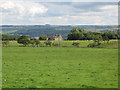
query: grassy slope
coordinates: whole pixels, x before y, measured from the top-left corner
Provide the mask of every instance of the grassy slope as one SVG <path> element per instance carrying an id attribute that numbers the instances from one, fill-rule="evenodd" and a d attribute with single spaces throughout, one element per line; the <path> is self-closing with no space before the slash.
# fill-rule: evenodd
<path id="1" fill-rule="evenodd" d="M 12 33 L 17 31 L 19 30 L 11 30 L 9 31 L 2 31 L 2 34 L 7 34 Z"/>
<path id="2" fill-rule="evenodd" d="M 61 88 L 59 87 L 66 88 L 89 88 L 93 87 L 106 88 L 116 88 L 117 86 L 118 80 L 117 75 L 118 65 L 118 54 L 117 49 L 112 49 L 86 48 L 78 48 L 72 47 L 74 48 L 56 47 L 4 47 L 3 50 L 3 86 L 4 88 L 8 87 L 31 88 L 29 87 L 42 88 L 40 87 L 49 88 L 56 88 L 54 87 Z"/>

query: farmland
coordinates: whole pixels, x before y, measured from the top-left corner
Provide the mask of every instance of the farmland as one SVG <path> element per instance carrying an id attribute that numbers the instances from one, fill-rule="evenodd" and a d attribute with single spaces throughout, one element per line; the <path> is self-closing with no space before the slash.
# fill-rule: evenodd
<path id="1" fill-rule="evenodd" d="M 73 47 L 72 43 L 75 42 L 79 42 L 80 43 L 79 47 L 83 48 L 87 48 L 87 44 L 88 46 L 89 44 L 95 42 L 92 40 L 77 40 L 79 41 L 76 40 L 74 41 L 50 41 L 55 44 L 59 44 L 61 48 L 62 47 Z M 110 40 L 109 43 L 104 43 L 104 41 L 99 42 L 102 44 L 98 47 L 103 48 L 116 48 L 117 50 L 118 46 L 118 40 Z M 9 41 L 8 47 L 9 45 L 9 47 L 13 47 L 24 46 L 21 44 L 17 43 L 17 41 Z M 40 45 L 38 46 L 42 47 L 46 47 L 45 43 L 43 43 L 47 41 L 40 41 Z M 30 47 L 32 46 L 30 45 L 29 45 Z"/>
<path id="2" fill-rule="evenodd" d="M 110 44 L 103 48 L 80 48 L 82 47 L 86 47 L 86 44 L 91 42 L 93 41 L 80 41 L 80 43 L 81 47 L 11 47 L 14 45 L 20 46 L 15 42 L 10 42 L 11 46 L 5 47 L 3 47 L 3 52 L 2 50 L 3 58 L 2 64 L 3 68 L 3 75 L 2 82 L 3 88 L 117 88 L 118 86 L 118 56 L 117 41 L 110 41 Z M 70 43 L 72 42 L 68 41 L 65 42 L 69 43 L 66 45 L 71 45 Z M 59 42 L 62 44 L 67 44 L 64 42 Z"/>
<path id="3" fill-rule="evenodd" d="M 79 25 L 75 26 L 69 25 L 4 25 L 0 26 L 0 31 L 3 31 L 1 32 L 0 33 L 6 34 L 10 34 L 21 35 L 21 34 L 28 35 L 31 37 L 37 37 L 41 35 L 52 35 L 61 33 L 63 37 L 63 38 L 67 38 L 67 35 L 72 29 L 77 27 L 78 28 L 83 28 L 87 31 L 90 31 L 94 32 L 95 31 L 100 32 L 104 32 L 111 31 L 116 32 L 118 30 L 118 26 L 116 25 Z"/>
<path id="4" fill-rule="evenodd" d="M 93 88 L 100 89 L 120 89 L 120 85 L 119 81 L 120 77 L 119 66 L 119 54 L 120 26 L 118 23 L 118 13 L 120 9 L 118 9 L 120 4 L 117 2 L 107 2 L 101 1 L 97 2 L 93 2 L 93 0 L 82 1 L 82 0 L 76 2 L 76 0 L 68 0 L 67 2 L 43 0 L 1 0 L 0 5 L 1 12 L 2 18 L 1 17 L 2 22 L 0 24 L 0 38 L 1 60 L 0 64 L 1 68 L 0 72 L 1 80 L 0 88 L 5 89 L 26 89 L 30 90 L 37 89 L 61 89 L 68 88 L 72 89 L 76 88 L 81 89 L 89 89 Z"/>

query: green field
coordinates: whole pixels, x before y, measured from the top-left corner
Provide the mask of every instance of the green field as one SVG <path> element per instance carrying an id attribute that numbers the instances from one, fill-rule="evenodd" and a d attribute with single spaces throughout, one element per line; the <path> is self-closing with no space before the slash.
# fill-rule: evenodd
<path id="1" fill-rule="evenodd" d="M 72 43 L 75 42 L 79 42 L 80 43 L 79 47 L 81 48 L 85 48 L 90 44 L 94 42 L 93 40 L 77 40 L 79 41 L 75 40 L 77 41 L 50 41 L 55 44 L 59 44 L 61 48 L 62 47 L 73 47 Z M 98 47 L 105 48 L 113 48 L 117 49 L 118 47 L 118 40 L 110 40 L 109 43 L 104 42 L 106 43 L 103 42 L 105 41 L 100 41 L 100 43 L 103 43 Z M 17 41 L 9 41 L 9 45 L 8 46 L 13 47 L 24 46 L 21 44 L 17 43 Z M 44 42 L 46 41 L 40 41 L 40 45 L 38 45 L 43 47 L 46 46 Z M 30 44 L 29 46 L 31 46 Z"/>
<path id="2" fill-rule="evenodd" d="M 104 48 L 87 48 L 67 47 L 3 47 L 2 55 L 3 54 L 2 60 L 3 74 L 3 78 L 2 82 L 3 88 L 117 88 L 118 86 L 118 49 L 108 48 L 110 49 Z"/>

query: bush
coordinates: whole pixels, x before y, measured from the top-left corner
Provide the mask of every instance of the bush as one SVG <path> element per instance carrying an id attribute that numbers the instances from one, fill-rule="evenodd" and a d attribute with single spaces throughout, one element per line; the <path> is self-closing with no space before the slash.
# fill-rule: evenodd
<path id="1" fill-rule="evenodd" d="M 56 46 L 61 46 L 58 44 L 54 44 L 54 43 L 51 45 Z"/>
<path id="2" fill-rule="evenodd" d="M 52 42 L 48 41 L 43 43 L 47 44 L 45 45 L 48 46 L 52 46 Z"/>
<path id="3" fill-rule="evenodd" d="M 33 47 L 35 44 L 35 40 L 30 40 L 30 43 Z"/>
<path id="4" fill-rule="evenodd" d="M 35 40 L 35 45 L 39 46 L 40 42 L 39 40 Z"/>
<path id="5" fill-rule="evenodd" d="M 47 40 L 47 36 L 45 35 L 41 35 L 39 38 L 39 40 Z"/>
<path id="6" fill-rule="evenodd" d="M 73 42 L 72 45 L 75 46 L 79 47 L 79 44 L 81 43 L 77 42 Z"/>
<path id="7" fill-rule="evenodd" d="M 2 44 L 4 46 L 8 46 L 9 45 L 9 41 L 3 41 Z"/>
<path id="8" fill-rule="evenodd" d="M 101 43 L 97 43 L 93 42 L 95 43 L 91 43 L 86 47 L 96 47 L 100 45 L 101 45 Z"/>
<path id="9" fill-rule="evenodd" d="M 95 47 L 97 45 L 94 43 L 92 43 L 87 46 L 88 47 Z"/>
<path id="10" fill-rule="evenodd" d="M 17 41 L 19 43 L 25 45 L 23 46 L 27 46 L 30 42 L 29 37 L 25 35 L 23 35 L 19 37 Z"/>

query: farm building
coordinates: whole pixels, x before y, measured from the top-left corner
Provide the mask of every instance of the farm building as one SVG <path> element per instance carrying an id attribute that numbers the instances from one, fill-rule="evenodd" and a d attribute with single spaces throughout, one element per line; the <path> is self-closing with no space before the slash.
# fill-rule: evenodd
<path id="1" fill-rule="evenodd" d="M 47 36 L 47 40 L 50 40 L 61 41 L 63 40 L 62 35 L 58 34 L 57 33 L 54 37 L 53 35 Z M 37 40 L 40 38 L 38 37 L 31 37 L 30 40 L 36 39 Z"/>
<path id="2" fill-rule="evenodd" d="M 46 40 L 50 40 L 61 41 L 63 40 L 62 35 L 58 34 L 60 35 L 55 34 L 57 35 L 53 36 L 52 35 L 47 37 L 49 38 Z"/>
<path id="3" fill-rule="evenodd" d="M 32 39 L 38 40 L 40 38 L 38 37 L 31 37 L 30 40 L 34 40 Z"/>

